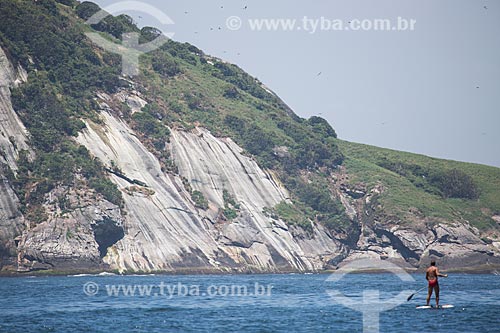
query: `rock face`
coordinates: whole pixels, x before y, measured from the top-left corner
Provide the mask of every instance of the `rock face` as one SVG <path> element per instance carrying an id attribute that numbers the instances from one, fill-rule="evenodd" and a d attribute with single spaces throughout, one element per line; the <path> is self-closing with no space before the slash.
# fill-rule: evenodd
<path id="1" fill-rule="evenodd" d="M 109 250 L 104 260 L 112 267 L 121 270 L 149 271 L 160 270 L 206 270 L 267 271 L 290 270 L 317 270 L 325 267 L 325 258 L 335 257 L 343 250 L 339 242 L 329 237 L 321 227 L 316 228 L 312 237 L 297 229 L 298 237 L 283 222 L 270 219 L 263 214 L 264 207 L 272 207 L 289 196 L 272 175 L 264 171 L 250 158 L 242 155 L 242 149 L 231 140 L 214 138 L 207 130 L 199 128 L 191 132 L 172 130 L 170 148 L 173 160 L 179 170 L 180 176 L 163 172 L 158 159 L 146 149 L 127 124 L 111 114 L 103 111 L 104 127 L 89 123 L 86 130 L 78 137 L 78 141 L 106 164 L 117 166 L 128 179 L 135 179 L 146 185 L 148 191 L 130 190 L 132 185 L 121 177 L 112 174 L 112 179 L 124 192 L 126 216 L 124 224 L 126 232 L 125 237 Z M 230 221 L 222 217 L 221 213 L 224 206 L 224 191 L 230 194 L 239 205 L 238 216 Z M 180 177 L 185 177 L 193 189 L 201 192 L 208 201 L 208 210 L 197 209 Z"/>
<path id="2" fill-rule="evenodd" d="M 245 259 L 243 264 L 273 269 L 282 267 L 286 269 L 311 270 L 321 269 L 325 267 L 324 259 L 342 253 L 342 247 L 338 241 L 332 240 L 322 228 L 316 227 L 311 237 L 301 230 L 290 230 L 283 221 L 273 220 L 263 214 L 264 207 L 273 207 L 280 202 L 287 200 L 288 194 L 273 174 L 263 170 L 250 158 L 242 155 L 242 150 L 230 138 L 219 139 L 212 136 L 208 131 L 199 128 L 191 132 L 172 131 L 171 144 L 172 155 L 181 176 L 187 178 L 193 188 L 203 193 L 213 208 L 207 212 L 210 221 L 217 221 L 220 208 L 224 206 L 223 197 L 224 190 L 228 191 L 241 207 L 240 216 L 233 221 L 223 221 L 215 234 L 217 241 L 235 262 L 241 263 L 240 256 Z"/>
<path id="3" fill-rule="evenodd" d="M 14 264 L 13 259 L 17 254 L 15 238 L 20 235 L 23 229 L 24 219 L 19 209 L 19 201 L 2 171 L 0 169 L 0 269 L 5 265 Z"/>
<path id="4" fill-rule="evenodd" d="M 466 270 L 470 268 L 477 267 L 487 270 L 488 266 L 499 267 L 500 263 L 500 251 L 495 247 L 489 245 L 479 237 L 479 231 L 471 226 L 465 221 L 446 223 L 423 219 L 409 226 L 395 221 L 378 221 L 375 211 L 377 203 L 377 196 L 385 190 L 378 186 L 363 195 L 358 195 L 359 189 L 352 195 L 353 191 L 340 184 L 339 189 L 344 193 L 342 201 L 347 212 L 352 211 L 357 213 L 357 218 L 360 223 L 360 233 L 358 241 L 345 259 L 346 263 L 353 260 L 366 258 L 388 260 L 406 268 L 423 268 L 429 265 L 432 259 L 437 260 L 441 269 L 457 269 Z"/>
<path id="5" fill-rule="evenodd" d="M 14 111 L 11 102 L 11 97 L 10 88 L 14 87 L 23 82 L 27 79 L 27 75 L 22 66 L 15 70 L 7 58 L 3 50 L 0 47 L 0 161 L 7 164 L 13 171 L 17 170 L 16 160 L 19 156 L 19 151 L 24 150 L 29 151 L 30 149 L 27 143 L 27 131 L 15 112 Z"/>
<path id="6" fill-rule="evenodd" d="M 367 257 L 379 259 L 387 259 L 403 266 L 421 268 L 427 266 L 432 259 L 436 259 L 443 269 L 456 268 L 467 269 L 467 267 L 475 267 L 485 264 L 500 265 L 498 254 L 483 241 L 465 224 L 455 224 L 449 225 L 439 224 L 434 226 L 429 226 L 420 232 L 407 228 L 402 228 L 398 226 L 378 226 L 373 229 L 369 227 L 365 227 L 364 236 L 360 238 L 356 250 L 350 253 L 346 260 L 350 260 Z"/>
<path id="7" fill-rule="evenodd" d="M 311 234 L 264 215 L 263 210 L 288 199 L 288 194 L 273 174 L 262 169 L 229 138 L 217 138 L 203 128 L 186 131 L 172 129 L 167 148 L 176 167 L 176 174 L 163 172 L 159 161 L 141 142 L 128 125 L 117 117 L 111 108 L 105 108 L 102 114 L 104 125 L 89 124 L 77 140 L 107 165 L 116 165 L 129 180 L 137 180 L 146 187 L 137 186 L 113 174 L 112 180 L 125 192 L 125 209 L 128 213 L 124 220 L 125 237 L 111 248 L 104 259 L 111 267 L 121 270 L 145 271 L 164 270 L 206 271 L 210 270 L 259 271 L 318 270 L 335 267 L 342 261 L 368 257 L 389 260 L 408 268 L 417 268 L 427 265 L 429 257 L 438 258 L 447 256 L 441 263 L 442 267 L 462 267 L 469 264 L 476 265 L 486 262 L 500 264 L 493 250 L 477 236 L 478 232 L 469 227 L 466 222 L 451 224 L 425 222 L 422 231 L 412 227 L 403 227 L 396 221 L 379 222 L 375 213 L 378 197 L 385 189 L 379 185 L 368 191 L 364 186 L 348 187 L 341 181 L 334 186 L 351 220 L 359 225 L 359 234 L 348 240 L 342 235 L 334 235 L 317 225 Z M 227 203 L 224 197 L 226 191 L 239 206 L 237 217 L 229 220 L 222 213 Z M 207 209 L 197 208 L 185 184 L 193 191 L 200 191 L 209 204 Z M 122 91 L 118 97 L 122 100 L 137 103 L 137 99 L 125 96 Z"/>
<path id="8" fill-rule="evenodd" d="M 25 128 L 12 108 L 10 88 L 15 86 L 26 79 L 26 72 L 20 67 L 16 71 L 8 60 L 3 50 L 0 47 L 0 269 L 3 265 L 12 264 L 12 262 L 9 258 L 15 257 L 16 251 L 15 238 L 21 233 L 24 223 L 24 219 L 19 209 L 19 201 L 10 184 L 7 175 L 10 172 L 15 172 L 17 169 L 16 161 L 19 156 L 19 150 L 29 150 L 27 143 L 27 133 Z"/>
<path id="9" fill-rule="evenodd" d="M 109 268 L 101 262 L 102 248 L 106 248 L 123 236 L 122 218 L 120 208 L 99 197 L 89 189 L 78 191 L 66 188 L 56 188 L 47 195 L 44 206 L 48 215 L 48 220 L 34 226 L 29 226 L 23 235 L 19 246 L 18 263 L 20 271 L 45 269 L 54 268 L 67 271 L 78 270 L 95 270 Z M 60 206 L 64 199 L 64 209 Z M 106 237 L 102 237 L 102 233 L 106 233 Z"/>
<path id="10" fill-rule="evenodd" d="M 47 196 L 44 206 L 48 215 L 47 221 L 37 225 L 25 220 L 20 210 L 20 202 L 9 181 L 8 173 L 16 173 L 19 154 L 24 149 L 29 159 L 33 154 L 28 144 L 27 131 L 12 107 L 10 89 L 27 80 L 26 72 L 20 67 L 15 70 L 0 47 L 0 268 L 17 269 L 21 271 L 53 268 L 65 270 L 104 269 L 99 249 L 124 236 L 121 224 L 121 213 L 119 208 L 97 196 L 90 190 L 78 192 L 72 189 L 55 189 Z M 60 206 L 59 201 L 63 196 L 67 202 L 63 210 Z M 107 237 L 99 236 L 106 231 Z"/>

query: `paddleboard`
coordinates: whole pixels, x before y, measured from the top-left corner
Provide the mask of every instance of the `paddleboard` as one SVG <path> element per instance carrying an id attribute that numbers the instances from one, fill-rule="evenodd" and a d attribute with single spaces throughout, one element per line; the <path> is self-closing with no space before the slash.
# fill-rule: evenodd
<path id="1" fill-rule="evenodd" d="M 454 305 L 448 304 L 444 304 L 446 305 L 441 305 L 437 308 L 434 306 L 429 305 L 421 306 L 417 306 L 416 309 L 443 309 L 454 308 Z"/>

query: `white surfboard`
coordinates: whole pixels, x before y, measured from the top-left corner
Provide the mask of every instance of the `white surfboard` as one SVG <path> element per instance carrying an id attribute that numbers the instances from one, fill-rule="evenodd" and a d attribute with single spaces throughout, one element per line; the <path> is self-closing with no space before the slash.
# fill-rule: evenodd
<path id="1" fill-rule="evenodd" d="M 443 309 L 454 308 L 454 305 L 448 304 L 444 304 L 446 305 L 440 305 L 439 308 L 437 308 L 434 306 L 429 305 L 421 306 L 417 306 L 416 309 Z"/>

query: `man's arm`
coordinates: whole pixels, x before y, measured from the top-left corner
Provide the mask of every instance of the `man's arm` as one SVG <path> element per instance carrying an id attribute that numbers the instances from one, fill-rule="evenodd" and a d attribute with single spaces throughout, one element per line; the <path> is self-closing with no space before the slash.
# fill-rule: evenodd
<path id="1" fill-rule="evenodd" d="M 438 269 L 436 267 L 436 275 L 439 277 L 448 277 L 448 275 L 447 274 L 443 274 L 439 273 Z"/>

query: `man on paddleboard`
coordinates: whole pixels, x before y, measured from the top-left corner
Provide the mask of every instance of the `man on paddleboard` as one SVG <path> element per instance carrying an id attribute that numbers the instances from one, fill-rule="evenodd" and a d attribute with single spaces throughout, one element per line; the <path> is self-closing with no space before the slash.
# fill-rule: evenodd
<path id="1" fill-rule="evenodd" d="M 430 266 L 426 271 L 426 279 L 428 282 L 428 292 L 427 301 L 426 305 L 429 306 L 429 305 L 433 290 L 434 290 L 435 294 L 436 303 L 436 307 L 439 307 L 439 290 L 438 277 L 446 277 L 449 275 L 439 273 L 437 266 L 436 268 L 436 263 L 435 261 L 431 261 Z"/>

